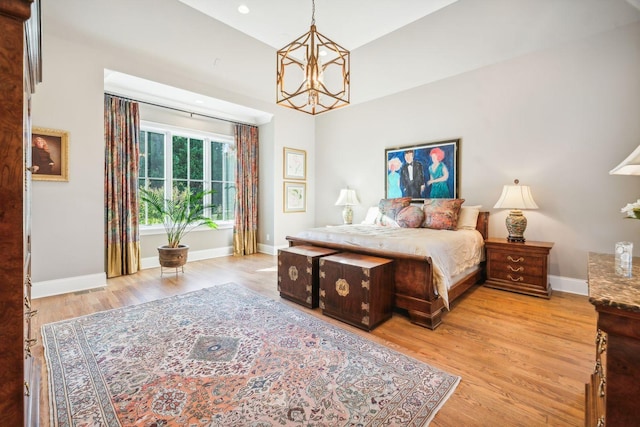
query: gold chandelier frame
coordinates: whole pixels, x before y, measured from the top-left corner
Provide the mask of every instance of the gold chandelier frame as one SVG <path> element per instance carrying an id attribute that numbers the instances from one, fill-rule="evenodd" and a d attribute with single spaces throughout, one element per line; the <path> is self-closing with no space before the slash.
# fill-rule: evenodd
<path id="1" fill-rule="evenodd" d="M 314 115 L 348 105 L 350 101 L 350 52 L 317 31 L 315 24 L 315 1 L 313 1 L 312 23 L 309 31 L 277 52 L 277 104 L 281 105 Z M 325 62 L 320 59 L 323 53 L 330 57 Z M 324 76 L 332 76 L 332 81 L 325 82 Z M 297 79 L 293 84 L 291 79 Z"/>

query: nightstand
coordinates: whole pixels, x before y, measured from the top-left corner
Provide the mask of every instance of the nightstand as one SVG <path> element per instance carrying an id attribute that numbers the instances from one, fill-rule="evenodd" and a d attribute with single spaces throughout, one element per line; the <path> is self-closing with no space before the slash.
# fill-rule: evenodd
<path id="1" fill-rule="evenodd" d="M 488 287 L 531 295 L 549 299 L 551 295 L 551 288 L 548 281 L 548 263 L 549 253 L 554 243 L 546 242 L 527 241 L 523 243 L 509 242 L 504 238 L 490 238 L 485 241 L 487 268 L 487 278 L 484 285 Z"/>

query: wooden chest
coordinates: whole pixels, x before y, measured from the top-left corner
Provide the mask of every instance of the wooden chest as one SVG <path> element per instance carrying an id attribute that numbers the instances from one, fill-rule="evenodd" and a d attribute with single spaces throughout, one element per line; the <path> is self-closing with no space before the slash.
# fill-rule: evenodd
<path id="1" fill-rule="evenodd" d="M 278 288 L 281 297 L 288 299 L 310 308 L 316 308 L 319 304 L 319 266 L 318 261 L 321 257 L 337 253 L 336 250 L 312 246 L 296 246 L 278 250 Z"/>
<path id="2" fill-rule="evenodd" d="M 327 256 L 320 259 L 320 306 L 324 314 L 369 331 L 392 316 L 394 297 L 393 272 L 393 260 L 353 253 L 340 253 L 333 255 Z"/>
<path id="3" fill-rule="evenodd" d="M 548 263 L 549 253 L 554 244 L 550 242 L 533 242 L 515 243 L 509 242 L 505 239 L 498 239 L 490 238 L 485 241 L 487 264 L 487 278 L 484 286 L 547 298 L 551 296 L 551 289 L 548 280 Z"/>

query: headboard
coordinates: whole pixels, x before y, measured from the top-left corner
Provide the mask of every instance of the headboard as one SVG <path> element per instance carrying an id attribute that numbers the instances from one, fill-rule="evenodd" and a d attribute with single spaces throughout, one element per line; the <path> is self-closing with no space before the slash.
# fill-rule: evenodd
<path id="1" fill-rule="evenodd" d="M 485 240 L 488 238 L 489 232 L 488 234 L 489 222 L 489 212 L 479 212 L 477 219 L 476 229 L 479 231 Z"/>

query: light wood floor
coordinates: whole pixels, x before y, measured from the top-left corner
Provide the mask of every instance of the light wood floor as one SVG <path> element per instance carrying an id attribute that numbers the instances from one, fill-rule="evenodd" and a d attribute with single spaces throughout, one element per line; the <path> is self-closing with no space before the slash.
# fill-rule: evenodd
<path id="1" fill-rule="evenodd" d="M 462 378 L 455 392 L 436 416 L 431 426 L 580 426 L 584 424 L 584 386 L 593 368 L 596 321 L 595 310 L 586 297 L 556 292 L 547 300 L 476 286 L 456 303 L 452 311 L 445 314 L 443 323 L 435 332 L 412 324 L 404 314 L 398 313 L 369 334 L 323 316 L 319 309 L 309 310 L 280 298 L 277 289 L 276 257 L 259 254 L 241 258 L 227 257 L 188 263 L 183 274 L 165 273 L 161 279 L 159 269 L 147 269 L 135 275 L 109 280 L 106 288 L 85 292 L 38 299 L 33 304 L 39 312 L 35 319 L 38 330 L 44 324 L 117 307 L 141 303 L 222 283 L 235 282 L 375 340 Z M 38 344 L 34 353 L 42 365 L 42 382 L 40 411 L 41 427 L 49 426 L 47 381 L 42 346 Z"/>

